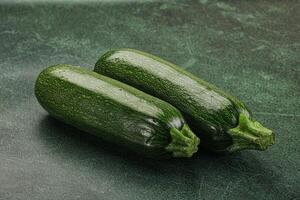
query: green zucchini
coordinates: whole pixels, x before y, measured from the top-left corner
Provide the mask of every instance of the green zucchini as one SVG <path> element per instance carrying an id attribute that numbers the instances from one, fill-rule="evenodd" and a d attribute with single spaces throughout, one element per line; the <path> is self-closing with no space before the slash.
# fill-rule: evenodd
<path id="1" fill-rule="evenodd" d="M 95 135 L 103 139 L 129 149 L 139 154 L 149 157 L 155 158 L 186 157 L 191 157 L 197 150 L 199 140 L 193 133 L 185 122 L 183 117 L 177 109 L 168 103 L 161 100 L 120 82 L 85 69 L 68 65 L 56 65 L 47 68 L 40 73 L 35 84 L 35 94 L 39 102 L 42 106 L 49 114 L 58 119 L 77 128 Z"/>
<path id="2" fill-rule="evenodd" d="M 264 127 L 258 122 L 254 120 L 251 114 L 244 104 L 236 98 L 224 92 L 216 87 L 193 75 L 179 67 L 171 63 L 149 54 L 140 51 L 129 49 L 111 50 L 103 55 L 97 62 L 95 66 L 94 71 L 128 84 L 147 93 L 166 101 L 170 103 L 181 111 L 194 133 L 201 139 L 201 146 L 217 152 L 233 152 L 245 149 L 250 149 L 265 150 L 269 146 L 274 144 L 275 138 L 272 131 Z"/>

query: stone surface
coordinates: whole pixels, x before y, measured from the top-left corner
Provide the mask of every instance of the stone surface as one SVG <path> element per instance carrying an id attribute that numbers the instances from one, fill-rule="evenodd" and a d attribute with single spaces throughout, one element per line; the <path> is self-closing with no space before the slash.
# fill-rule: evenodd
<path id="1" fill-rule="evenodd" d="M 138 199 L 200 199 L 204 200 L 227 199 L 300 199 L 300 104 L 300 1 L 236 1 L 145 1 L 144 3 L 131 1 L 87 1 L 65 2 L 57 0 L 51 3 L 40 1 L 5 1 L 0 1 L 0 199 L 67 199 L 127 199 L 133 200 Z M 276 133 L 276 144 L 265 152 L 246 151 L 228 156 L 218 156 L 201 150 L 194 158 L 163 161 L 148 160 L 121 152 L 112 146 L 51 118 L 41 107 L 35 99 L 33 90 L 36 77 L 41 70 L 52 64 L 65 63 L 84 66 L 91 69 L 99 56 L 109 49 L 122 47 L 134 48 L 152 53 L 175 63 L 196 75 L 234 94 L 244 101 L 253 112 L 256 118 Z"/>

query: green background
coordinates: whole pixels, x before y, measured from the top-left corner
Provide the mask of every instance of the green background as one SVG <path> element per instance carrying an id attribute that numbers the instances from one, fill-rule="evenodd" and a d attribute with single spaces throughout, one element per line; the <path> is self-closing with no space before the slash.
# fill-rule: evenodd
<path id="1" fill-rule="evenodd" d="M 261 199 L 300 199 L 300 104 L 300 1 L 211 1 L 205 0 L 195 1 L 138 1 L 95 1 L 67 2 L 57 1 L 50 3 L 40 2 L 0 1 L 0 199 L 109 199 L 148 200 L 163 199 Z M 147 160 L 119 150 L 113 146 L 52 119 L 40 106 L 34 96 L 34 83 L 39 71 L 50 65 L 60 63 L 79 65 L 91 69 L 99 56 L 108 50 L 122 47 L 134 48 L 157 55 L 179 65 L 194 74 L 232 93 L 244 101 L 253 112 L 256 118 L 276 133 L 276 144 L 264 152 L 246 151 L 227 156 L 219 156 L 201 150 L 193 159 L 177 159 L 165 161 Z"/>

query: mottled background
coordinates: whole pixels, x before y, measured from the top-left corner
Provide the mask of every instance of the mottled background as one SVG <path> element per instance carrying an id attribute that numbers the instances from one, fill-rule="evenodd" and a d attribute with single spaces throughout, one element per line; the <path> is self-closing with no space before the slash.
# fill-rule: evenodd
<path id="1" fill-rule="evenodd" d="M 227 199 L 300 199 L 300 63 L 300 1 L 210 1 L 206 0 L 192 1 L 81 1 L 53 1 L 49 3 L 38 1 L 17 1 L 1 0 L 0 5 L 0 199 L 68 199 L 102 199 L 106 200 L 119 199 L 125 200 L 146 199 L 197 199 L 204 200 Z M 264 152 L 246 151 L 229 156 L 218 156 L 201 150 L 194 158 L 185 160 L 153 161 L 120 152 L 113 146 L 86 135 L 49 117 L 35 99 L 33 90 L 35 80 L 39 72 L 49 65 L 60 63 L 79 65 L 92 69 L 97 58 L 107 50 L 122 47 L 134 48 L 152 53 L 175 63 L 196 75 L 234 94 L 246 103 L 259 121 L 276 132 L 276 144 Z"/>

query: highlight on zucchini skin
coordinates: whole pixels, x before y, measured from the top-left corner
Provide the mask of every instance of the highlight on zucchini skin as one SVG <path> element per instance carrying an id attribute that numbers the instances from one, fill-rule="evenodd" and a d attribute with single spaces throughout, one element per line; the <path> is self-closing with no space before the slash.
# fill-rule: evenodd
<path id="1" fill-rule="evenodd" d="M 198 149 L 199 140 L 185 122 L 180 112 L 170 104 L 127 85 L 83 68 L 63 64 L 49 67 L 42 71 L 38 77 L 35 86 L 35 94 L 38 101 L 49 114 L 58 119 L 66 123 L 84 131 L 95 135 L 105 140 L 124 147 L 144 156 L 158 159 L 176 157 L 191 157 Z"/>
<path id="2" fill-rule="evenodd" d="M 269 146 L 274 144 L 275 140 L 274 133 L 270 130 L 264 127 L 258 122 L 254 120 L 251 113 L 241 101 L 211 84 L 195 76 L 181 68 L 171 63 L 160 58 L 147 53 L 131 49 L 110 50 L 100 58 L 95 65 L 94 71 L 110 77 L 130 85 L 145 92 L 170 103 L 181 111 L 193 131 L 201 140 L 202 146 L 216 152 L 230 153 L 246 149 L 265 150 Z"/>

